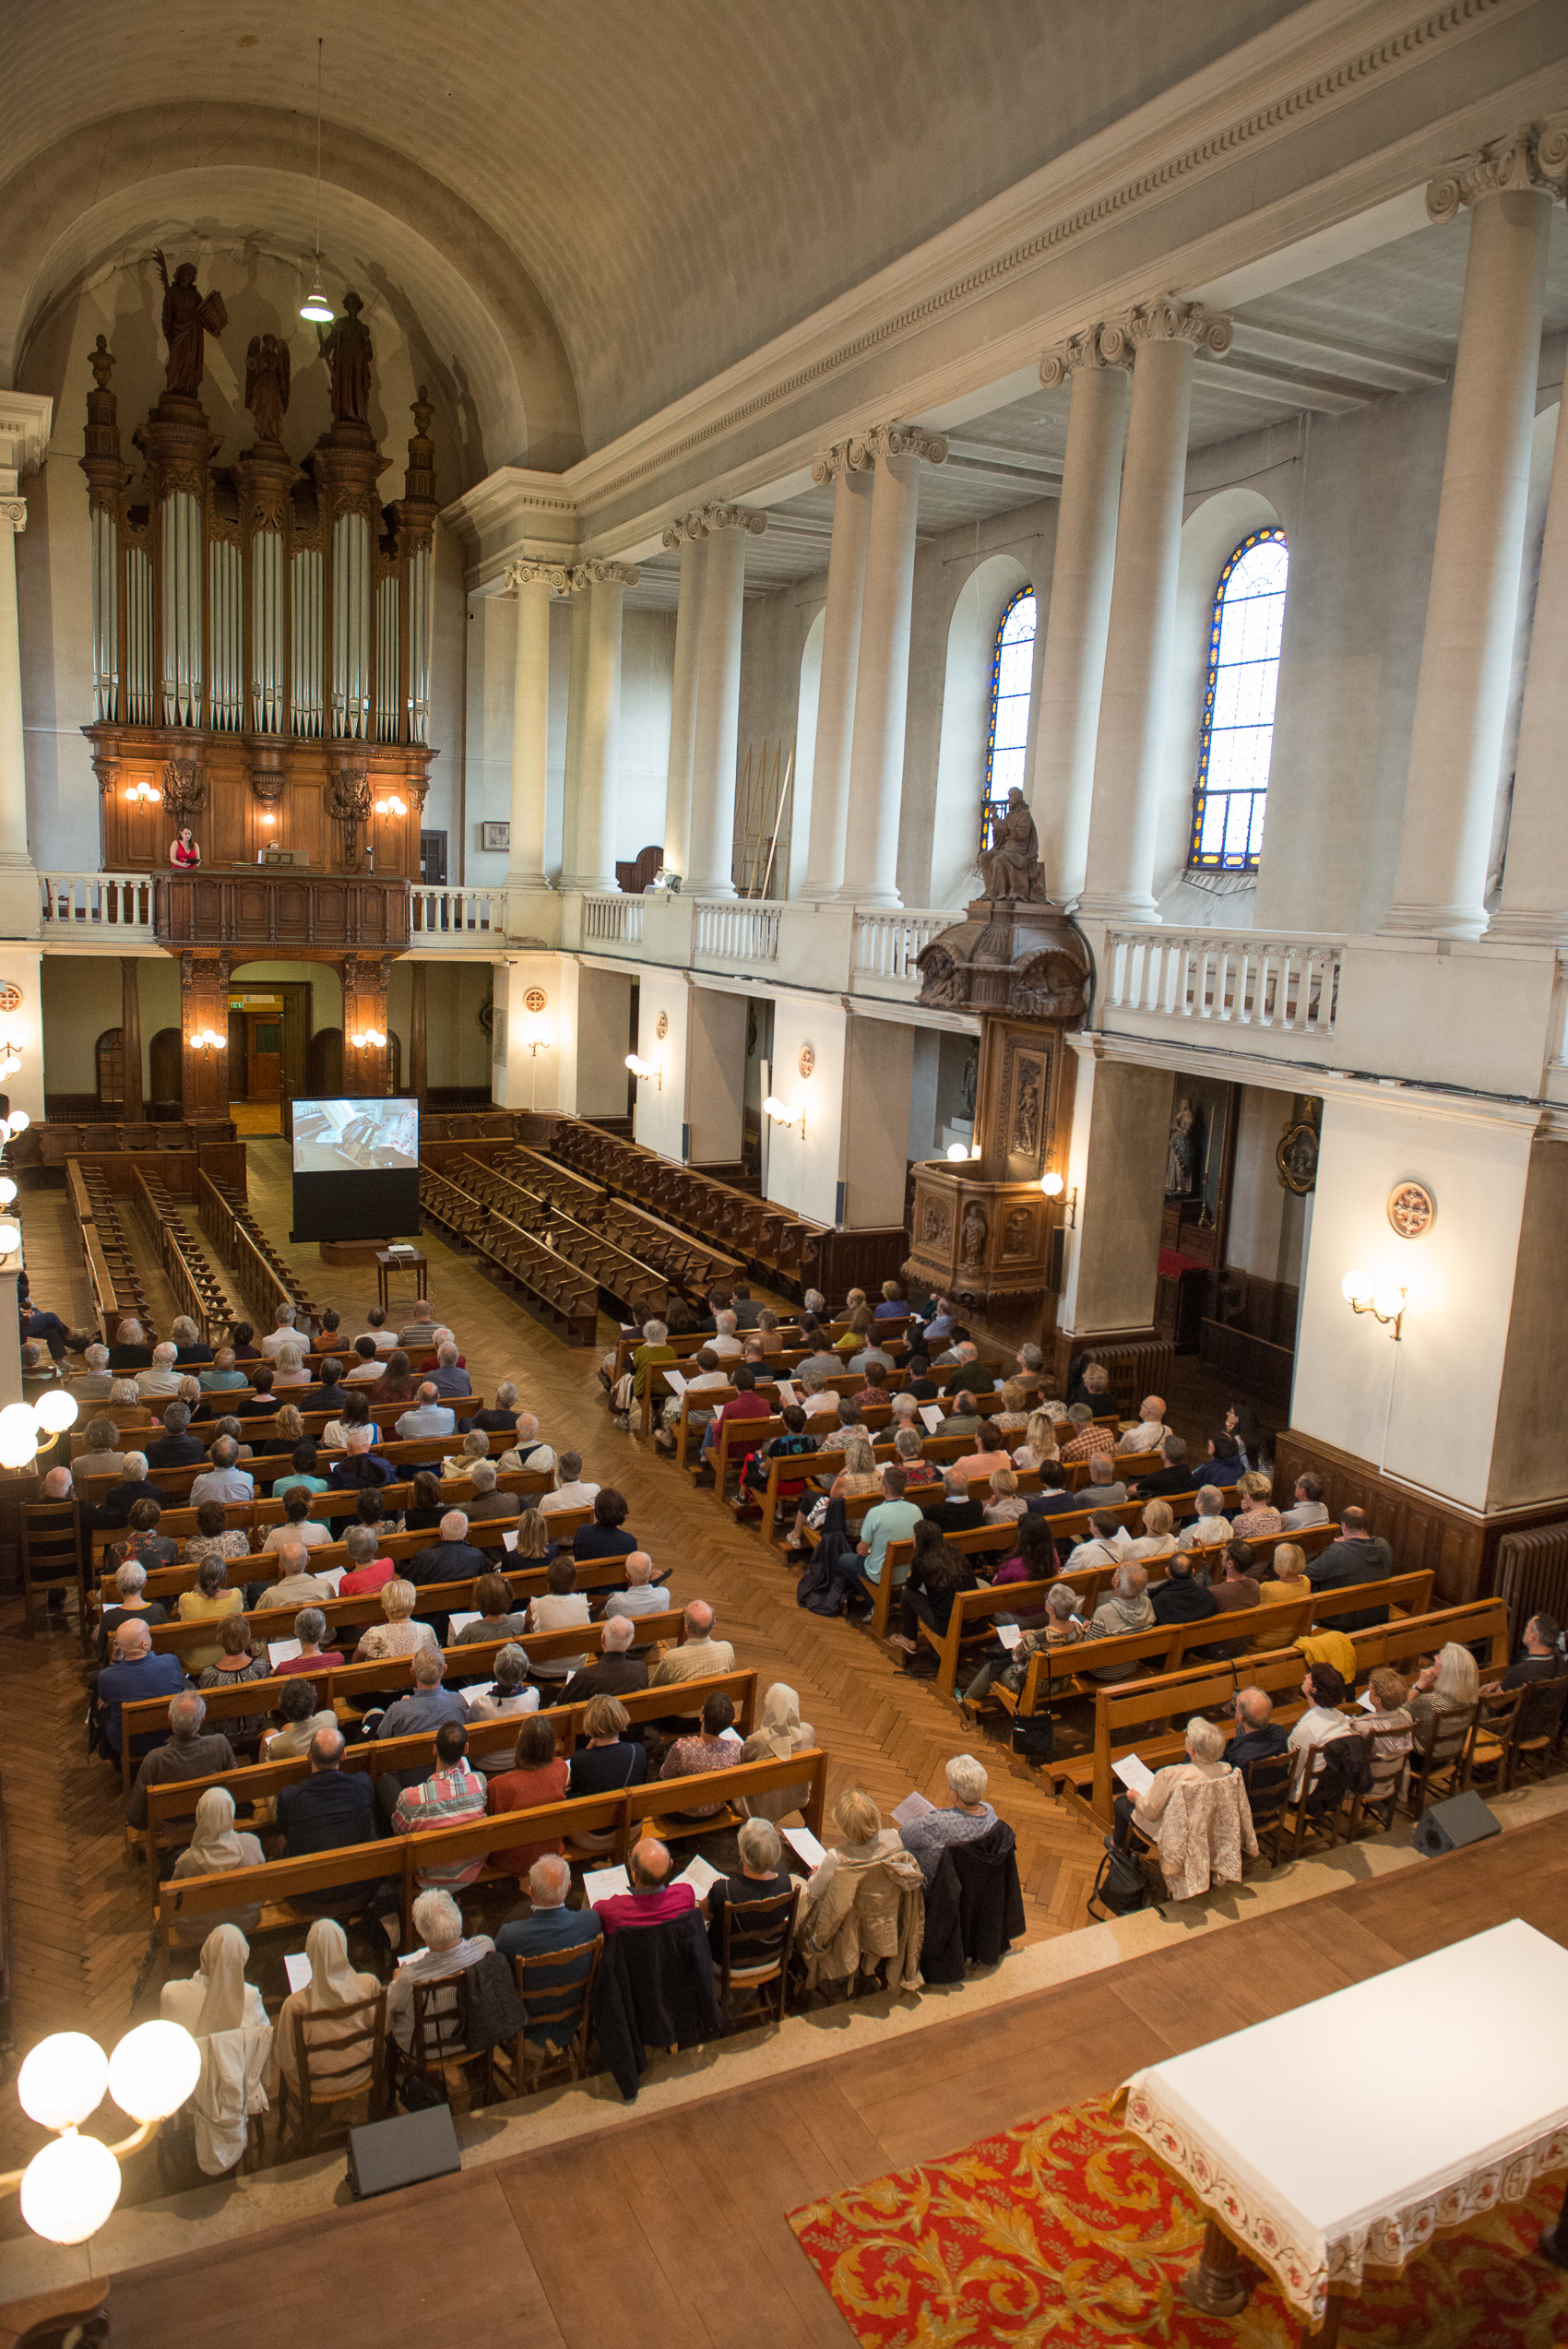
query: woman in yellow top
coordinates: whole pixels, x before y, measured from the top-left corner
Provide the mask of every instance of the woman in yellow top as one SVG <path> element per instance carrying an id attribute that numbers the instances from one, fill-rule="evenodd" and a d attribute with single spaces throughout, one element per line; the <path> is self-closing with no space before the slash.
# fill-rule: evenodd
<path id="1" fill-rule="evenodd" d="M 1308 1597 L 1311 1587 L 1307 1580 L 1305 1554 L 1301 1548 L 1292 1543 L 1277 1544 L 1272 1554 L 1273 1578 L 1260 1581 L 1260 1602 L 1265 1605 Z"/>
<path id="2" fill-rule="evenodd" d="M 225 1588 L 226 1560 L 209 1555 L 198 1564 L 196 1588 L 180 1594 L 177 1608 L 178 1619 L 184 1622 L 216 1620 L 243 1609 L 243 1593 L 237 1588 Z M 192 1677 L 219 1663 L 221 1651 L 216 1641 L 186 1651 L 181 1660 Z"/>

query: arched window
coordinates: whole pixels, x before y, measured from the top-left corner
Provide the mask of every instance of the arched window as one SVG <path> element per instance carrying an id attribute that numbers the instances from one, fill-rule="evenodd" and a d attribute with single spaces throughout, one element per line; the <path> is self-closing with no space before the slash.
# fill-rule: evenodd
<path id="1" fill-rule="evenodd" d="M 1032 587 L 1017 588 L 1004 608 L 995 635 L 992 669 L 989 729 L 981 846 L 989 846 L 994 822 L 1006 813 L 1009 790 L 1027 788 L 1025 771 L 1038 602 Z"/>
<path id="2" fill-rule="evenodd" d="M 1274 527 L 1253 532 L 1235 549 L 1220 573 L 1212 615 L 1207 681 L 1188 868 L 1207 871 L 1255 871 L 1262 844 L 1289 563 L 1285 532 Z"/>

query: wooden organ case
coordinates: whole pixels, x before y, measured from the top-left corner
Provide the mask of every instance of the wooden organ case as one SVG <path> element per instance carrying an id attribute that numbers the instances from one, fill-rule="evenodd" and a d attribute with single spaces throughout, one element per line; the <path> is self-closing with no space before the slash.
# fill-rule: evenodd
<path id="1" fill-rule="evenodd" d="M 252 341 L 246 395 L 257 438 L 232 468 L 214 469 L 215 439 L 198 398 L 201 329 L 221 331 L 222 298 L 208 294 L 193 330 L 170 315 L 178 296 L 199 302 L 186 264 L 164 303 L 170 386 L 132 438 L 146 466 L 139 503 L 122 450 L 111 353 L 99 337 L 83 458 L 91 510 L 94 717 L 87 731 L 101 789 L 103 868 L 165 871 L 176 830 L 191 824 L 207 869 L 252 866 L 272 847 L 318 872 L 416 876 L 420 823 L 428 780 L 434 500 L 434 412 L 422 392 L 413 408 L 402 498 L 382 506 L 375 485 L 389 465 L 365 421 L 372 352 L 351 293 L 325 349 L 332 368 L 334 424 L 298 465 L 280 439 L 288 405 L 289 351 L 272 336 Z"/>

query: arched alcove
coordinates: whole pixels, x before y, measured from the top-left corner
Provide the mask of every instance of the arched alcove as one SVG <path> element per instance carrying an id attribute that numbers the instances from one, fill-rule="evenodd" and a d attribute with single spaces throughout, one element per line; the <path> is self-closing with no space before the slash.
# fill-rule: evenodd
<path id="1" fill-rule="evenodd" d="M 790 817 L 790 853 L 787 887 L 778 894 L 798 897 L 804 882 L 809 856 L 814 756 L 826 611 L 826 603 L 812 623 L 802 652 L 797 715 L 794 784 Z"/>
<path id="2" fill-rule="evenodd" d="M 957 593 L 948 627 L 928 901 L 933 907 L 959 906 L 980 888 L 977 858 L 981 804 L 985 785 L 989 704 L 994 636 L 1004 607 L 1017 589 L 1030 584 L 1028 574 L 1013 556 L 997 553 L 977 564 Z"/>
<path id="3" fill-rule="evenodd" d="M 1251 925 L 1256 876 L 1227 876 L 1219 887 L 1190 883 L 1186 873 L 1194 784 L 1202 730 L 1213 607 L 1221 571 L 1239 543 L 1253 530 L 1282 526 L 1278 509 L 1256 489 L 1238 485 L 1214 493 L 1187 516 L 1182 534 L 1173 648 L 1166 715 L 1164 765 L 1156 837 L 1155 885 L 1163 919 L 1194 927 L 1221 920 L 1228 927 Z"/>

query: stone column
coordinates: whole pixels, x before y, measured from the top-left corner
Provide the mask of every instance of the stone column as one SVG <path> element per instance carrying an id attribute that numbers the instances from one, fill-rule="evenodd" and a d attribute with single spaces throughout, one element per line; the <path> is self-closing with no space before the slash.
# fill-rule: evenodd
<path id="1" fill-rule="evenodd" d="M 1099 328 L 1090 328 L 1045 356 L 1039 371 L 1047 388 L 1071 379 L 1068 432 L 1042 666 L 1034 762 L 1028 795 L 1039 835 L 1047 893 L 1059 903 L 1076 897 L 1084 885 L 1099 710 L 1110 616 L 1127 402 L 1123 367 L 1108 365 L 1100 352 Z"/>
<path id="2" fill-rule="evenodd" d="M 410 963 L 410 1058 L 407 1086 L 423 1110 L 428 1087 L 427 1068 L 427 987 L 428 967 L 422 960 Z"/>
<path id="3" fill-rule="evenodd" d="M 1475 940 L 1488 928 L 1484 899 L 1506 717 L 1526 513 L 1529 461 L 1553 190 L 1546 170 L 1568 168 L 1568 135 L 1530 128 L 1483 149 L 1429 184 L 1426 209 L 1434 222 L 1451 220 L 1467 205 L 1472 218 L 1440 506 L 1410 748 L 1400 853 L 1393 897 L 1381 931 Z"/>
<path id="4" fill-rule="evenodd" d="M 17 492 L 17 470 L 0 467 L 0 868 L 31 872 L 29 847 L 15 539 L 26 528 L 27 503 Z M 37 903 L 32 904 L 33 923 L 37 921 Z M 94 862 L 97 848 L 84 861 Z"/>
<path id="5" fill-rule="evenodd" d="M 945 461 L 947 443 L 910 426 L 881 426 L 849 444 L 848 462 L 857 471 L 874 465 L 856 673 L 844 879 L 839 896 L 868 908 L 898 906 L 897 876 L 920 465 Z"/>
<path id="6" fill-rule="evenodd" d="M 128 1124 L 141 1124 L 145 1116 L 139 998 L 139 957 L 123 956 L 121 960 L 122 979 L 122 1041 L 124 1072 L 122 1108 L 122 1122 Z"/>
<path id="7" fill-rule="evenodd" d="M 666 548 L 680 547 L 681 560 L 673 671 L 663 858 L 668 871 L 685 877 L 689 867 L 693 765 L 695 733 L 703 594 L 706 572 L 706 538 L 694 525 L 696 516 L 677 518 L 663 534 Z"/>
<path id="8" fill-rule="evenodd" d="M 1526 681 L 1500 908 L 1490 924 L 1489 937 L 1568 946 L 1568 814 L 1563 802 L 1563 756 L 1568 739 L 1568 426 L 1560 409 Z"/>
<path id="9" fill-rule="evenodd" d="M 547 789 L 550 607 L 552 594 L 564 586 L 565 575 L 560 568 L 527 560 L 513 566 L 507 576 L 517 595 L 517 630 L 510 796 L 510 863 L 505 884 L 508 890 L 537 894 L 549 889 L 544 871 Z"/>
<path id="10" fill-rule="evenodd" d="M 850 762 L 872 487 L 872 477 L 849 465 L 848 442 L 837 445 L 813 462 L 814 480 L 836 482 L 812 784 L 807 872 L 801 894 L 803 900 L 819 901 L 838 897 L 844 884 Z"/>
<path id="11" fill-rule="evenodd" d="M 735 896 L 732 870 L 745 552 L 746 537 L 766 529 L 766 515 L 735 505 L 712 504 L 688 519 L 687 528 L 699 527 L 706 540 L 691 787 L 689 872 L 683 885 L 687 896 L 721 898 Z"/>
<path id="12" fill-rule="evenodd" d="M 1230 322 L 1195 305 L 1164 298 L 1138 306 L 1127 319 L 1101 328 L 1100 351 L 1111 363 L 1134 362 L 1097 744 L 1086 871 L 1078 913 L 1106 921 L 1148 921 L 1158 918 L 1151 886 L 1176 599 L 1193 362 L 1198 346 L 1217 355 L 1230 346 Z"/>
<path id="13" fill-rule="evenodd" d="M 580 868 L 577 848 L 587 703 L 588 615 L 587 575 L 578 568 L 564 574 L 564 589 L 571 599 L 571 627 L 566 741 L 564 754 L 562 861 L 559 885 L 563 891 L 576 884 L 567 878 Z"/>
<path id="14" fill-rule="evenodd" d="M 616 809 L 624 593 L 639 577 L 636 569 L 604 560 L 575 567 L 571 582 L 580 603 L 586 603 L 582 653 L 580 763 L 576 778 L 576 818 L 573 869 L 563 872 L 562 888 L 596 892 L 615 892 Z M 573 649 L 574 685 L 578 669 L 579 611 L 575 607 Z"/>

